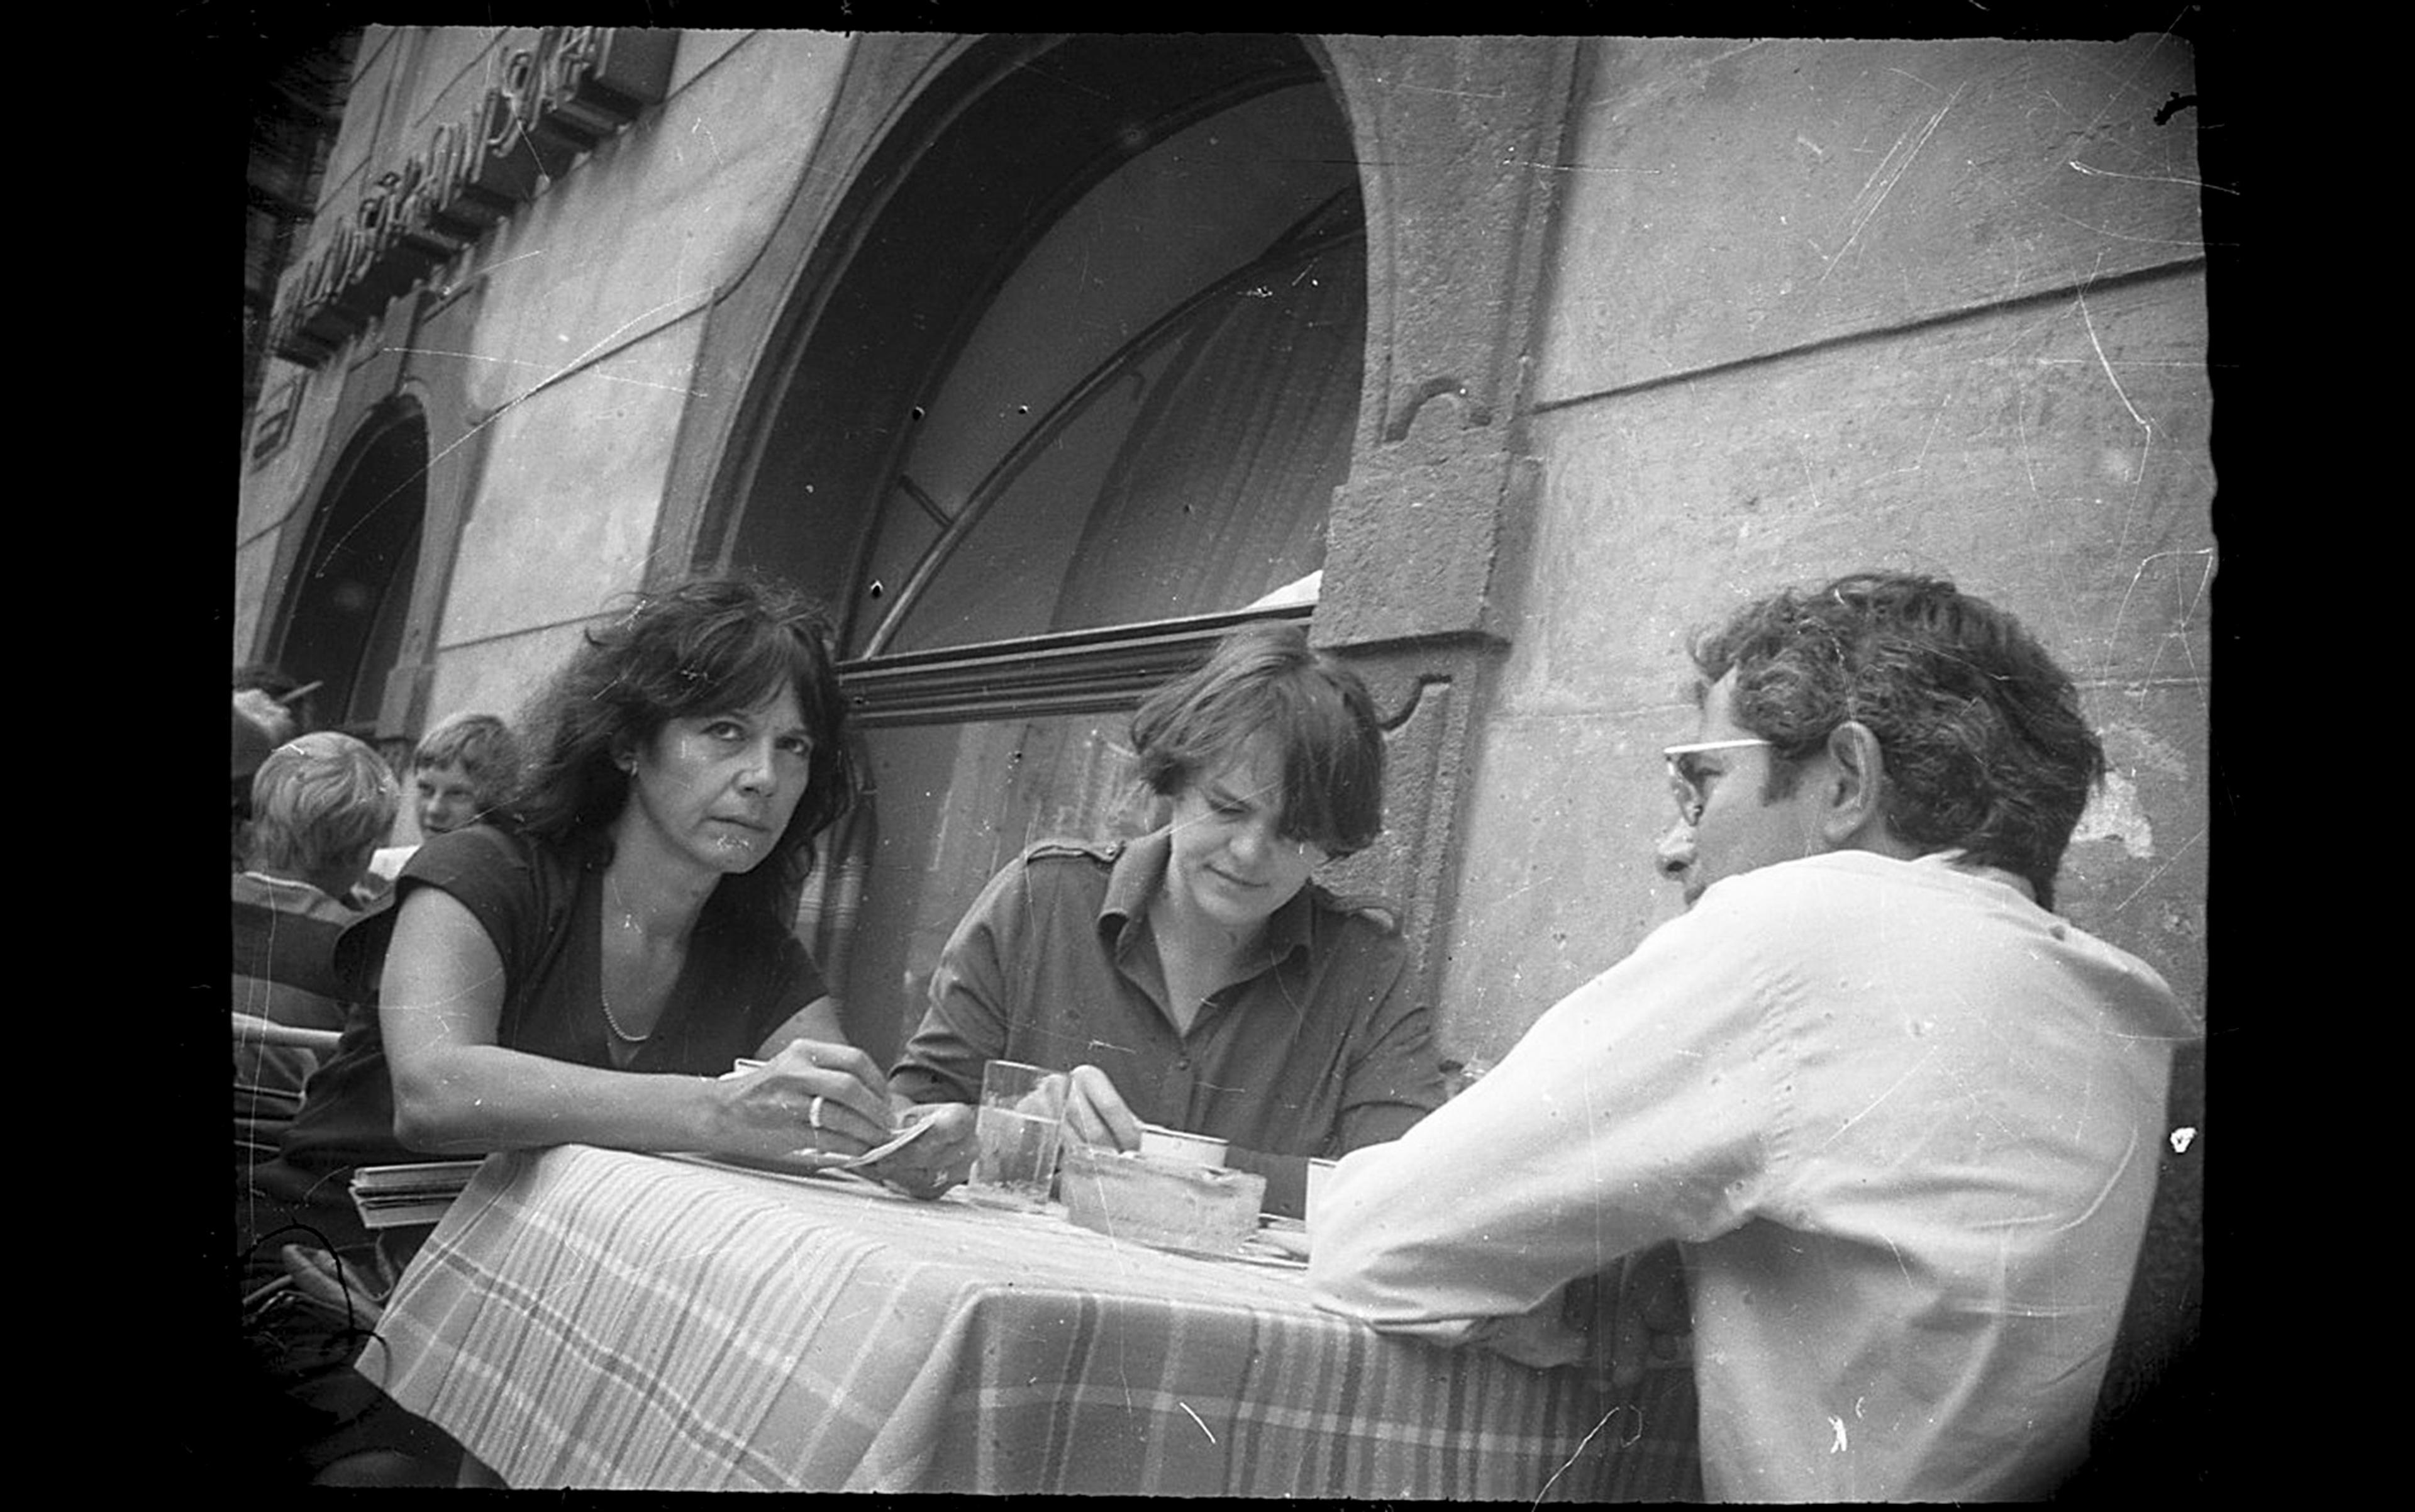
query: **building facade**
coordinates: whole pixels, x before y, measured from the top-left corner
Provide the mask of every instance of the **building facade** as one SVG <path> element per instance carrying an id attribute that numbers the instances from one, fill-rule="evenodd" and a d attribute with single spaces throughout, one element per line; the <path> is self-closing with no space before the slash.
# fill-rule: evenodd
<path id="1" fill-rule="evenodd" d="M 2191 52 L 2168 35 L 2085 43 L 1453 37 L 988 36 L 374 27 L 365 35 L 308 238 L 281 283 L 242 472 L 232 655 L 324 681 L 320 709 L 398 744 L 458 710 L 513 712 L 617 594 L 704 569 L 758 568 L 803 584 L 833 607 L 875 789 L 800 906 L 861 1042 L 878 1057 L 901 1043 L 939 943 L 979 885 L 1030 838 L 1143 824 L 1118 766 L 1132 699 L 1242 618 L 1297 616 L 1369 677 L 1392 741 L 1388 836 L 1327 880 L 1390 900 L 1406 923 L 1448 1057 L 1478 1071 L 1556 997 L 1617 960 L 1679 905 L 1649 865 L 1669 805 L 1657 751 L 1692 728 L 1686 633 L 1766 588 L 1871 565 L 1939 572 L 2018 612 L 2078 675 L 2114 766 L 2065 862 L 2062 911 L 2154 965 L 2203 1012 L 2213 515 L 2205 250 Z M 2197 1327 L 2202 1068 L 2180 1073 L 2160 1205 L 2108 1398 L 2114 1405 Z"/>

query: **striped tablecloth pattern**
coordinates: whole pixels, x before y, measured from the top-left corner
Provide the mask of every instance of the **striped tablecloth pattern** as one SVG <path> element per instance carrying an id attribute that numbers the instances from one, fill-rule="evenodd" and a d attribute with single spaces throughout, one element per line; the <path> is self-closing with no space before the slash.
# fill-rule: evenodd
<path id="1" fill-rule="evenodd" d="M 1699 1498 L 1688 1368 L 1656 1368 L 1635 1393 L 1606 1398 L 1578 1370 L 1533 1370 L 1489 1353 L 1387 1338 L 1311 1306 L 1296 1269 L 1175 1254 L 1114 1240 L 1047 1216 L 911 1201 L 859 1182 L 761 1175 L 671 1158 L 570 1146 L 491 1158 L 408 1269 L 359 1367 L 405 1407 L 440 1424 L 513 1487 L 931 1490 L 1597 1501 Z"/>

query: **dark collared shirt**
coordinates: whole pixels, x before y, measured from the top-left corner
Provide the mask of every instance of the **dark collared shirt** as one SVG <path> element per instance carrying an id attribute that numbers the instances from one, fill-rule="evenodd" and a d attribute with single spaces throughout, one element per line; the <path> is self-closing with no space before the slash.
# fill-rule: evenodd
<path id="1" fill-rule="evenodd" d="M 466 906 L 487 933 L 504 966 L 505 987 L 495 1042 L 531 1055 L 601 1068 L 613 1068 L 600 984 L 602 859 L 483 824 L 449 832 L 421 846 L 400 874 L 398 901 L 421 886 L 437 888 Z M 827 991 L 803 946 L 778 931 L 756 934 L 709 919 L 698 921 L 688 955 L 657 1026 L 622 1070 L 646 1073 L 718 1074 L 741 1055 L 755 1055 L 771 1032 Z M 284 1135 L 280 1157 L 256 1174 L 261 1189 L 290 1202 L 339 1201 L 353 1166 L 426 1160 L 396 1139 L 391 1078 L 373 992 L 349 1016 L 335 1055 L 311 1079 L 301 1114 Z M 338 948 L 338 967 L 364 982 L 378 980 L 398 905 L 366 917 Z"/>
<path id="2" fill-rule="evenodd" d="M 1141 1120 L 1229 1142 L 1228 1165 L 1267 1175 L 1268 1211 L 1299 1213 L 1308 1161 L 1398 1138 L 1444 1099 L 1426 1009 L 1410 998 L 1405 944 L 1381 915 L 1347 906 L 1312 883 L 1268 919 L 1265 964 L 1205 1001 L 1188 1034 L 1177 1029 L 1146 906 L 1164 877 L 1171 840 L 1162 831 L 1118 846 L 1044 843 L 1027 851 L 988 884 L 950 939 L 932 981 L 930 1007 L 892 1076 L 892 1089 L 919 1102 L 976 1101 L 984 1061 L 998 1057 L 1063 1070 L 1088 1063 L 1102 1070 Z"/>
<path id="3" fill-rule="evenodd" d="M 352 994 L 338 978 L 334 966 L 335 942 L 348 925 L 363 917 L 307 882 L 240 872 L 232 876 L 233 1009 L 281 1024 L 339 1031 Z"/>

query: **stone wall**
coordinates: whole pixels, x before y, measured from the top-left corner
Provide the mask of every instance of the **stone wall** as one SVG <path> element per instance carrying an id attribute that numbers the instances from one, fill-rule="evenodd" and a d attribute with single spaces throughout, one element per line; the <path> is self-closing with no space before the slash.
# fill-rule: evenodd
<path id="1" fill-rule="evenodd" d="M 1485 711 L 1445 931 L 1441 1008 L 1448 1050 L 1493 1058 L 1552 1000 L 1619 959 L 1679 904 L 1650 869 L 1650 842 L 1672 819 L 1658 748 L 1692 732 L 1687 633 L 1767 589 L 1871 566 L 1939 573 L 2018 613 L 2077 676 L 2115 768 L 2067 857 L 2058 905 L 2074 921 L 2153 963 L 2203 1015 L 2212 499 L 2203 265 L 2186 45 L 2165 37 L 2102 44 L 1598 41 L 1581 70 L 1527 442 L 1543 470 L 1523 566 L 1506 573 L 1510 644 Z M 2165 1149 L 2164 1187 L 2134 1313 L 2127 1370 L 2195 1325 L 2200 1157 Z M 2202 1102 L 2202 1058 L 2189 1055 L 2178 1075 L 2173 1123 L 2193 1128 Z"/>
<path id="2" fill-rule="evenodd" d="M 851 43 L 835 34 L 683 32 L 667 99 L 571 167 L 421 291 L 395 301 L 382 325 L 309 377 L 304 416 L 283 454 L 247 475 L 238 532 L 236 658 L 248 655 L 269 614 L 271 578 L 291 571 L 311 505 L 366 405 L 395 394 L 410 394 L 428 413 L 432 473 L 456 467 L 447 487 L 431 487 L 410 639 L 420 725 L 470 706 L 510 713 L 568 647 L 572 626 L 643 579 L 656 541 L 675 443 L 696 386 L 695 361 L 709 308 L 752 262 L 803 172 Z M 364 44 L 322 207 L 357 202 L 366 178 L 424 140 L 433 123 L 459 115 L 481 87 L 497 36 L 488 28 L 373 28 Z M 269 388 L 299 369 L 274 364 Z"/>

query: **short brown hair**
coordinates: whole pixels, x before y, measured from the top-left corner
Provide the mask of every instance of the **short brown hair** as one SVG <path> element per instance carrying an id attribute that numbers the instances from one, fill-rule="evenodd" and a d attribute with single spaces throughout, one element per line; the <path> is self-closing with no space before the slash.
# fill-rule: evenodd
<path id="1" fill-rule="evenodd" d="M 415 771 L 458 765 L 471 782 L 476 805 L 481 811 L 495 807 L 508 796 L 518 776 L 520 755 L 518 741 L 502 719 L 488 712 L 461 712 L 442 721 L 421 739 L 412 755 Z"/>
<path id="2" fill-rule="evenodd" d="M 1249 741 L 1264 732 L 1275 740 L 1282 770 L 1281 824 L 1283 838 L 1312 843 L 1337 858 L 1363 849 L 1382 832 L 1385 741 L 1371 698 L 1359 677 L 1332 654 L 1311 649 L 1304 626 L 1286 622 L 1260 622 L 1228 635 L 1203 666 L 1151 692 L 1135 713 L 1131 728 L 1140 781 L 1161 796 L 1171 796 L 1238 756 Z"/>
<path id="3" fill-rule="evenodd" d="M 273 750 L 262 762 L 252 785 L 252 816 L 245 850 L 252 868 L 292 877 L 314 873 L 355 851 L 371 846 L 388 832 L 399 806 L 400 789 L 383 758 L 364 742 L 335 731 L 321 731 L 300 736 Z"/>

